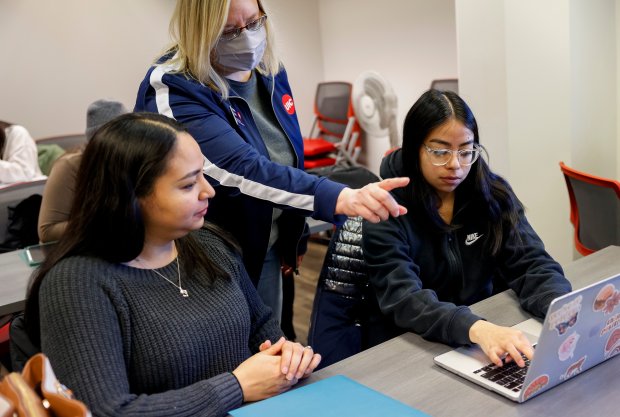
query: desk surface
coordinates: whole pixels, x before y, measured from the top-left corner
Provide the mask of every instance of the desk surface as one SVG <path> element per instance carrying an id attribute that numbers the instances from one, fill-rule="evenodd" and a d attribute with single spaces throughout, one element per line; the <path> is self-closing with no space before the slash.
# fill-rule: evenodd
<path id="1" fill-rule="evenodd" d="M 449 416 L 476 417 L 488 415 L 499 416 L 607 416 L 618 415 L 618 394 L 620 387 L 620 358 L 613 358 L 558 386 L 522 404 L 518 404 L 468 381 L 434 364 L 433 358 L 449 350 L 448 346 L 427 341 L 412 333 L 407 333 L 375 347 L 332 365 L 310 376 L 305 383 L 319 380 L 333 375 L 342 374 L 435 417 Z M 575 289 L 615 274 L 620 273 L 620 247 L 613 246 L 565 265 L 565 273 Z M 520 308 L 513 292 L 504 292 L 473 305 L 471 310 L 497 324 L 510 326 L 531 317 Z"/>
<path id="2" fill-rule="evenodd" d="M 25 303 L 25 297 L 30 277 L 34 269 L 28 265 L 22 255 L 23 249 L 0 254 L 0 316 L 23 310 Z"/>

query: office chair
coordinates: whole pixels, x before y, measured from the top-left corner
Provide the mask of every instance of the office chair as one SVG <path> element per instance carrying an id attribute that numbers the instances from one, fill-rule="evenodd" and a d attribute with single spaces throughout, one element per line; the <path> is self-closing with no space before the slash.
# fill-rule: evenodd
<path id="1" fill-rule="evenodd" d="M 42 179 L 33 181 L 16 183 L 0 189 L 0 243 L 5 243 L 8 237 L 7 229 L 9 225 L 9 207 L 15 206 L 32 195 L 42 195 L 47 179 Z M 33 226 L 36 231 L 37 222 L 35 218 Z"/>
<path id="2" fill-rule="evenodd" d="M 360 129 L 354 115 L 351 99 L 352 84 L 347 82 L 322 82 L 317 85 L 314 108 L 315 118 L 309 136 L 303 140 L 304 144 L 304 167 L 308 169 L 341 164 L 355 165 L 358 156 L 361 150 L 359 141 Z"/>
<path id="3" fill-rule="evenodd" d="M 430 89 L 435 89 L 441 91 L 451 91 L 458 94 L 458 79 L 436 79 L 431 82 Z"/>
<path id="4" fill-rule="evenodd" d="M 570 220 L 574 227 L 574 241 L 577 251 L 584 256 L 611 245 L 620 245 L 620 182 L 615 180 L 596 176 L 572 169 L 560 161 L 560 167 L 566 181 L 570 202 Z"/>

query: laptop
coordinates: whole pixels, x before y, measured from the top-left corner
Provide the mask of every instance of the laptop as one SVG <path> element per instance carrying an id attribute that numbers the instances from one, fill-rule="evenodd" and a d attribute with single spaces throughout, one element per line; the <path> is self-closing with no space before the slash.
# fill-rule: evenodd
<path id="1" fill-rule="evenodd" d="M 526 401 L 576 376 L 590 368 L 620 353 L 620 275 L 616 275 L 557 298 L 550 305 L 545 319 L 542 325 L 537 319 L 530 319 L 513 326 L 524 332 L 535 347 L 534 357 L 525 368 L 520 368 L 512 362 L 500 367 L 494 366 L 477 345 L 459 348 L 433 358 L 435 363 L 442 367 L 519 403 Z"/>

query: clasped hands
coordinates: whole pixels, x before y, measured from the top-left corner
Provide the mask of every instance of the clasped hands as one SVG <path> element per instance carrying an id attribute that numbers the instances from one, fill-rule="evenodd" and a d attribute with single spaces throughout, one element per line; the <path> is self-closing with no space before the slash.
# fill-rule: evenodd
<path id="1" fill-rule="evenodd" d="M 297 383 L 301 379 L 310 375 L 320 362 L 321 356 L 313 351 L 311 347 L 304 347 L 299 343 L 288 341 L 282 336 L 274 345 L 268 340 L 259 345 L 259 352 L 249 358 L 238 366 L 233 372 L 242 388 L 245 401 L 255 401 L 270 397 L 285 391 Z"/>

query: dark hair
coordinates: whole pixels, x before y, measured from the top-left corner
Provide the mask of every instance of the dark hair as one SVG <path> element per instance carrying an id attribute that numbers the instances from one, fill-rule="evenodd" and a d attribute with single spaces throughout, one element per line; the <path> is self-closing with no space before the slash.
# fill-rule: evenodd
<path id="1" fill-rule="evenodd" d="M 0 122 L 0 160 L 2 159 L 6 142 L 6 134 L 5 129 L 11 126 L 12 124 L 7 122 L 1 121 Z"/>
<path id="2" fill-rule="evenodd" d="M 440 199 L 436 191 L 424 178 L 420 165 L 420 149 L 432 130 L 451 119 L 459 121 L 474 134 L 474 141 L 486 152 L 480 144 L 477 122 L 469 106 L 456 93 L 449 91 L 428 90 L 416 101 L 409 111 L 404 121 L 402 154 L 404 163 L 404 174 L 410 178 L 410 183 L 407 188 L 406 195 L 415 216 L 423 216 L 429 219 L 430 223 L 441 230 L 448 231 L 459 227 L 459 225 L 445 225 L 439 214 Z M 479 158 L 472 166 L 467 178 L 456 188 L 457 198 L 469 199 L 481 216 L 488 219 L 489 248 L 492 254 L 497 254 L 505 237 L 504 225 L 508 224 L 510 233 L 516 232 L 520 215 L 523 207 L 505 180 L 491 171 L 487 163 L 483 158 Z"/>
<path id="3" fill-rule="evenodd" d="M 114 263 L 128 262 L 136 258 L 144 247 L 145 230 L 139 200 L 152 192 L 156 180 L 164 173 L 171 155 L 177 143 L 177 135 L 186 130 L 173 119 L 154 113 L 130 113 L 118 117 L 103 125 L 89 142 L 84 151 L 78 173 L 75 195 L 81 197 L 74 199 L 66 231 L 39 269 L 34 274 L 26 303 L 25 318 L 28 334 L 35 345 L 40 346 L 38 293 L 42 282 L 48 272 L 62 259 L 77 255 L 96 257 Z M 212 261 L 190 234 L 176 240 L 182 266 L 189 276 L 196 267 L 204 268 L 211 280 L 228 276 L 221 267 Z"/>

